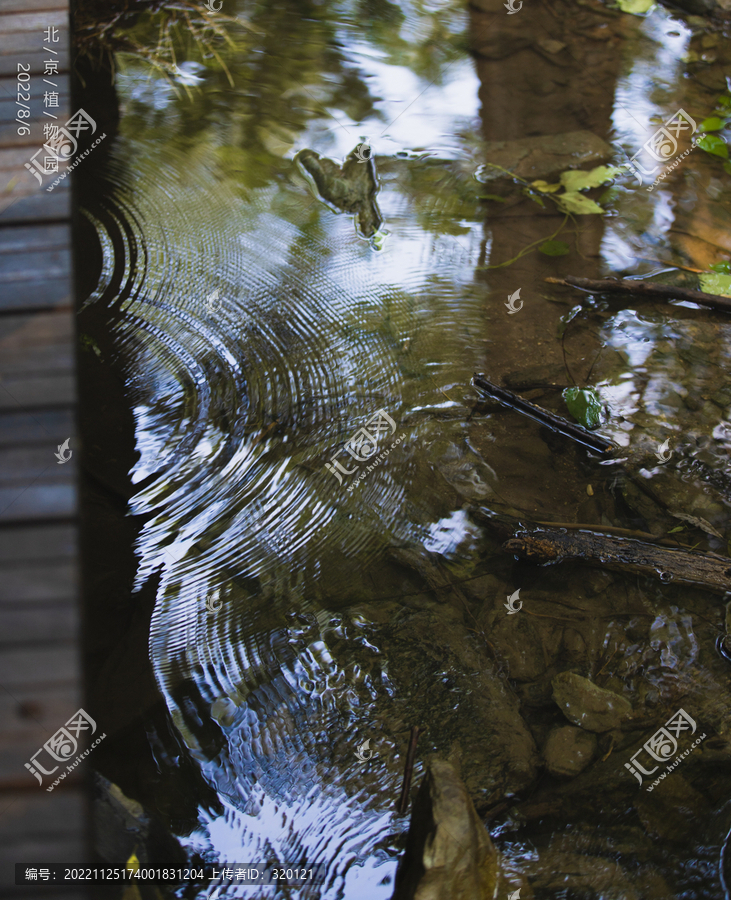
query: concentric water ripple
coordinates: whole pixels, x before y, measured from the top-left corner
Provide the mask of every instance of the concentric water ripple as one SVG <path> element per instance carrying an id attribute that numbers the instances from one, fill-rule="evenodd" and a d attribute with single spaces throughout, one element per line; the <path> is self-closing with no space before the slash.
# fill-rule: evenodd
<path id="1" fill-rule="evenodd" d="M 441 343 L 460 314 L 460 328 L 476 327 L 477 301 L 463 298 L 461 284 L 470 281 L 477 249 L 469 234 L 453 241 L 446 261 L 443 241 L 404 221 L 397 252 L 376 253 L 355 233 L 349 216 L 337 216 L 322 207 L 286 160 L 279 186 L 261 188 L 246 197 L 206 159 L 193 166 L 183 153 L 150 143 L 148 154 L 131 154 L 122 142 L 115 162 L 107 173 L 115 187 L 92 217 L 105 255 L 99 287 L 89 302 L 108 305 L 116 330 L 136 422 L 137 461 L 132 480 L 145 483 L 131 502 L 132 512 L 149 516 L 138 540 L 138 586 L 157 571 L 161 578 L 149 638 L 153 665 L 176 726 L 228 809 L 221 819 L 201 821 L 208 839 L 198 848 L 217 859 L 326 862 L 329 884 L 312 896 L 384 898 L 391 889 L 377 886 L 395 867 L 391 855 L 376 848 L 388 833 L 401 770 L 396 737 L 373 718 L 374 701 L 393 692 L 379 655 L 353 616 L 333 619 L 326 607 L 346 607 L 363 594 L 362 575 L 390 543 L 423 544 L 433 525 L 416 479 L 415 453 L 430 425 L 404 421 L 409 409 L 444 403 L 439 383 Z M 359 475 L 344 476 L 342 484 L 324 467 L 336 453 L 346 469 L 354 463 L 341 448 L 380 409 L 397 425 L 381 444 L 400 443 L 351 491 L 346 490 Z M 353 734 L 377 730 L 382 761 L 377 775 L 363 770 L 353 755 Z M 328 648 L 336 635 L 341 651 L 336 660 Z M 218 737 L 211 745 L 211 722 Z"/>

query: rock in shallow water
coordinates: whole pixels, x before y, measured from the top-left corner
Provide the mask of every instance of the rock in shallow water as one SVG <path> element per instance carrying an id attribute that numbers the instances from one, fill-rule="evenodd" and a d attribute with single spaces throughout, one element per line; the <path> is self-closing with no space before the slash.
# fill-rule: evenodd
<path id="1" fill-rule="evenodd" d="M 601 688 L 579 675 L 563 671 L 552 680 L 553 698 L 569 721 L 588 731 L 602 733 L 618 727 L 621 721 L 632 714 L 632 706 L 626 699 L 613 692 Z"/>
<path id="2" fill-rule="evenodd" d="M 556 776 L 577 776 L 592 760 L 596 750 L 597 740 L 595 735 L 573 726 L 561 726 L 551 731 L 546 742 L 543 753 L 547 769 L 550 774 Z"/>
<path id="3" fill-rule="evenodd" d="M 477 814 L 464 785 L 453 766 L 433 756 L 427 763 L 426 774 L 415 799 L 405 853 L 398 870 L 393 900 L 491 900 L 495 895 L 498 873 L 497 853 L 485 828 Z"/>

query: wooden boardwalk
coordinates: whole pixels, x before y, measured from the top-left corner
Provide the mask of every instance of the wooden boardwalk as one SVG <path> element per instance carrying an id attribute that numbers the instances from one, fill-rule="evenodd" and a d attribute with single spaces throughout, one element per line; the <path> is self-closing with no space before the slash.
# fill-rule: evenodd
<path id="1" fill-rule="evenodd" d="M 75 419 L 75 328 L 72 285 L 70 176 L 50 193 L 44 190 L 54 179 L 45 175 L 42 188 L 24 165 L 44 144 L 43 122 L 65 123 L 70 116 L 68 0 L 0 0 L 0 897 L 21 896 L 27 900 L 87 897 L 83 890 L 14 885 L 14 863 L 87 862 L 87 798 L 84 777 L 78 768 L 50 794 L 45 789 L 52 781 L 45 775 L 42 787 L 23 765 L 84 704 L 80 669 L 76 466 L 78 458 Z M 30 73 L 30 119 L 17 120 L 17 64 Z M 59 106 L 47 109 L 57 120 L 45 116 L 44 92 L 57 91 Z M 71 461 L 59 464 L 54 453 L 69 438 Z M 58 60 L 58 75 L 46 72 L 45 59 Z M 48 27 L 56 28 L 57 43 L 44 40 Z M 22 123 L 30 124 L 30 136 L 17 133 Z M 43 82 L 44 77 L 57 84 L 57 89 Z"/>

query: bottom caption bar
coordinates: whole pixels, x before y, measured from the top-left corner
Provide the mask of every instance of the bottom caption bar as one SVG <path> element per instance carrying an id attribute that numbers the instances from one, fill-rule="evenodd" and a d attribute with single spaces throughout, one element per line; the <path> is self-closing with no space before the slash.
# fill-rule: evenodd
<path id="1" fill-rule="evenodd" d="M 325 864 L 289 866 L 274 864 L 263 865 L 247 863 L 221 864 L 187 868 L 145 868 L 133 869 L 121 867 L 87 867 L 58 864 L 32 865 L 15 863 L 15 885 L 37 885 L 43 884 L 56 885 L 117 883 L 126 882 L 160 885 L 199 881 L 214 882 L 218 885 L 230 884 L 253 885 L 290 885 L 321 884 L 325 883 L 326 869 Z"/>

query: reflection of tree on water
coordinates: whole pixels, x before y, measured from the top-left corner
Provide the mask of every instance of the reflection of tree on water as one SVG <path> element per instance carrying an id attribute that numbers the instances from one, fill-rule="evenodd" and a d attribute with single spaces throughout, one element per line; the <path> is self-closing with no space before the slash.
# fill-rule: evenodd
<path id="1" fill-rule="evenodd" d="M 487 549 L 458 507 L 468 498 L 496 504 L 497 490 L 522 509 L 547 502 L 546 471 L 559 484 L 550 500 L 570 520 L 578 508 L 598 516 L 598 500 L 585 500 L 585 480 L 597 475 L 583 458 L 555 453 L 533 432 L 506 418 L 477 419 L 469 432 L 459 419 L 437 418 L 445 399 L 467 403 L 462 387 L 486 357 L 497 368 L 521 368 L 546 352 L 537 346 L 556 323 L 548 303 L 520 336 L 510 331 L 502 304 L 522 277 L 535 284 L 543 270 L 513 268 L 506 282 L 473 283 L 472 231 L 483 210 L 469 174 L 457 165 L 385 159 L 384 214 L 396 220 L 397 265 L 389 269 L 355 239 L 350 221 L 312 201 L 284 152 L 314 127 L 337 130 L 338 114 L 359 121 L 376 109 L 365 79 L 343 48 L 339 7 L 255 8 L 236 48 L 215 45 L 236 87 L 216 59 L 181 45 L 177 63 L 201 81 L 168 94 L 162 77 L 145 88 L 148 69 L 139 56 L 127 55 L 119 75 L 125 110 L 116 200 L 140 217 L 139 244 L 148 255 L 127 277 L 128 316 L 118 333 L 127 359 L 143 376 L 136 403 L 140 459 L 135 474 L 149 476 L 133 500 L 133 510 L 149 518 L 139 537 L 139 581 L 161 574 L 150 640 L 153 663 L 176 729 L 161 715 L 149 738 L 168 785 L 183 783 L 187 806 L 182 827 L 165 797 L 171 830 L 192 835 L 187 846 L 246 849 L 257 860 L 270 851 L 328 859 L 347 898 L 390 894 L 378 881 L 393 868 L 400 826 L 391 821 L 407 734 L 415 721 L 428 729 L 422 749 L 461 758 L 463 776 L 482 814 L 534 781 L 539 763 L 529 721 L 542 742 L 552 710 L 551 678 L 569 665 L 624 690 L 627 673 L 614 673 L 608 646 L 630 639 L 644 648 L 643 615 L 675 620 L 632 585 L 625 597 L 616 581 L 513 568 L 504 557 L 477 562 Z M 628 885 L 601 863 L 614 837 L 589 834 L 595 799 L 615 783 L 600 765 L 572 793 L 547 790 L 549 810 L 528 807 L 529 819 L 553 814 L 552 835 L 560 835 L 580 807 L 582 835 L 545 850 L 542 878 L 554 860 L 557 878 L 569 870 L 610 892 Z M 323 474 L 324 461 L 380 405 L 396 416 L 416 412 L 403 457 L 391 458 L 350 497 Z M 425 74 L 452 57 L 439 35 L 441 12 L 421 21 L 419 40 L 410 44 L 394 26 L 405 14 L 390 4 L 369 4 L 366 29 L 391 62 Z M 674 703 L 677 686 L 652 653 L 629 646 L 618 654 L 641 686 L 635 704 L 655 695 Z M 522 245 L 546 223 L 522 214 L 490 218 L 489 261 Z M 684 690 L 698 675 L 693 622 L 674 635 L 653 629 L 657 641 L 673 646 Z M 518 572 L 528 582 L 523 594 L 546 604 L 538 618 L 497 616 Z M 450 234 L 467 249 L 467 263 L 430 257 L 432 235 Z M 370 735 L 380 766 L 354 771 L 353 750 Z M 554 598 L 588 610 L 568 626 Z M 596 251 L 602 224 L 592 218 L 582 248 Z M 484 94 L 495 91 L 497 72 L 480 62 Z M 204 609 L 211 587 L 224 599 L 220 617 Z M 514 62 L 503 63 L 502 96 L 510 98 Z M 220 290 L 215 317 L 204 312 L 205 297 Z M 138 23 L 151 47 L 158 19 Z M 699 691 L 695 701 L 711 720 L 719 718 Z M 603 493 L 601 513 L 624 515 Z M 551 105 L 537 94 L 530 103 L 548 117 Z M 474 135 L 464 134 L 468 157 L 480 145 Z M 191 804 L 200 798 L 202 826 L 191 818 Z M 599 737 L 601 756 L 622 752 Z M 408 237 L 423 255 L 408 256 Z M 640 834 L 638 857 L 649 852 Z M 346 880 L 362 874 L 361 889 Z"/>

